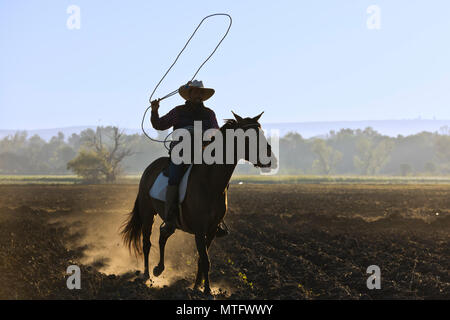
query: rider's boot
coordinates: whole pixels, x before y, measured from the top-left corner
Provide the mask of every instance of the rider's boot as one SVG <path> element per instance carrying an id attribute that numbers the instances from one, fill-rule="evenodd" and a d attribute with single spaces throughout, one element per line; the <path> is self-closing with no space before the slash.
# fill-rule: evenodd
<path id="1" fill-rule="evenodd" d="M 178 185 L 170 185 L 167 187 L 165 207 L 165 215 L 164 213 L 165 220 L 164 224 L 161 228 L 161 232 L 165 232 L 171 235 L 175 231 L 176 225 L 176 220 L 178 213 Z"/>

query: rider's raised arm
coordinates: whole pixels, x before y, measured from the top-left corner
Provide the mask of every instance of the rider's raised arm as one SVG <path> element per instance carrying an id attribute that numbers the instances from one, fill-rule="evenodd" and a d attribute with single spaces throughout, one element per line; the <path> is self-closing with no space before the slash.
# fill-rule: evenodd
<path id="1" fill-rule="evenodd" d="M 162 117 L 159 117 L 159 114 L 157 110 L 152 110 L 151 115 L 151 123 L 154 129 L 159 130 L 166 130 L 173 126 L 174 126 L 177 114 L 176 109 L 174 108 L 168 113 Z"/>

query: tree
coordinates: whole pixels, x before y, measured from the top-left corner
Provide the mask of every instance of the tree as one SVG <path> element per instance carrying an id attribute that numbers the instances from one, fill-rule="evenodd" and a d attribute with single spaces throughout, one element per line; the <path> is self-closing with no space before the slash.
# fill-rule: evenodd
<path id="1" fill-rule="evenodd" d="M 364 136 L 359 139 L 357 146 L 357 151 L 358 155 L 354 156 L 354 162 L 355 166 L 360 170 L 361 174 L 368 175 L 372 175 L 378 173 L 378 172 L 388 160 L 391 150 L 393 149 L 394 143 L 388 139 L 383 139 L 381 140 L 369 137 Z M 379 140 L 378 142 L 375 140 Z"/>
<path id="2" fill-rule="evenodd" d="M 357 131 L 350 129 L 342 129 L 337 132 L 330 131 L 329 136 L 327 140 L 328 145 L 332 147 L 342 153 L 342 159 L 337 165 L 335 171 L 344 174 L 354 173 L 354 155 L 356 152 L 356 143 L 362 130 Z"/>
<path id="3" fill-rule="evenodd" d="M 62 132 L 58 132 L 57 136 L 53 136 L 48 143 L 43 146 L 41 150 L 43 152 L 46 154 L 46 163 L 52 172 L 58 173 L 62 173 L 66 172 L 67 162 L 71 159 L 75 157 L 76 153 L 70 146 L 66 144 L 64 135 Z"/>
<path id="4" fill-rule="evenodd" d="M 68 139 L 68 145 L 74 150 L 78 150 L 81 146 L 81 138 L 79 134 L 73 133 Z"/>
<path id="5" fill-rule="evenodd" d="M 72 171 L 79 176 L 83 178 L 84 182 L 91 183 L 97 183 L 102 181 L 106 179 L 107 165 L 104 160 L 104 157 L 100 155 L 96 152 L 92 150 L 80 149 L 78 155 L 73 159 L 67 163 L 67 169 Z"/>
<path id="6" fill-rule="evenodd" d="M 411 174 L 412 172 L 412 168 L 410 164 L 408 163 L 404 163 L 400 164 L 400 172 L 402 176 L 407 176 Z"/>
<path id="7" fill-rule="evenodd" d="M 311 152 L 311 148 L 310 143 L 306 140 L 299 134 L 295 132 L 288 132 L 285 136 L 280 138 L 279 145 L 279 163 L 280 173 L 285 174 L 297 174 L 306 172 L 311 170 L 312 164 L 316 156 Z"/>
<path id="8" fill-rule="evenodd" d="M 435 150 L 437 158 L 441 161 L 441 165 L 442 172 L 446 173 L 450 172 L 450 135 L 439 135 L 441 136 L 437 136 L 435 143 Z"/>
<path id="9" fill-rule="evenodd" d="M 339 161 L 341 161 L 342 157 L 342 153 L 338 151 L 333 149 L 332 147 L 327 145 L 323 139 L 315 139 L 312 146 L 312 150 L 316 155 L 319 158 L 313 161 L 313 169 L 327 175 L 331 174 L 334 170 Z"/>
<path id="10" fill-rule="evenodd" d="M 124 147 L 124 134 L 116 127 L 99 127 L 96 131 L 88 130 L 82 132 L 81 139 L 83 142 L 83 146 L 75 158 L 68 162 L 67 167 L 70 170 L 83 177 L 86 182 L 96 182 L 105 181 L 110 183 L 115 181 L 122 168 L 121 163 L 125 158 L 133 154 L 132 149 Z"/>
<path id="11" fill-rule="evenodd" d="M 436 165 L 432 162 L 430 161 L 425 164 L 425 173 L 430 174 L 435 174 L 436 172 Z"/>
<path id="12" fill-rule="evenodd" d="M 11 152 L 3 152 L 1 153 L 0 154 L 0 173 L 11 173 L 15 174 L 17 173 L 21 173 L 21 169 L 28 166 L 29 164 L 28 159 L 24 157 Z"/>

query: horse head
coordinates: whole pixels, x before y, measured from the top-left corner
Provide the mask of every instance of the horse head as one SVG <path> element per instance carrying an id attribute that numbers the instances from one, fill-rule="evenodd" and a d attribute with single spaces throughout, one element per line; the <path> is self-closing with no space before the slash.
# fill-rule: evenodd
<path id="1" fill-rule="evenodd" d="M 225 124 L 222 129 L 230 129 L 234 131 L 234 143 L 232 144 L 236 162 L 242 159 L 251 163 L 256 167 L 260 168 L 264 171 L 269 171 L 272 169 L 277 167 L 277 157 L 272 153 L 272 148 L 267 139 L 261 127 L 259 120 L 264 112 L 254 117 L 243 118 L 232 111 L 234 119 L 227 119 Z M 227 147 L 230 146 L 226 142 Z M 225 136 L 229 137 L 226 133 Z"/>

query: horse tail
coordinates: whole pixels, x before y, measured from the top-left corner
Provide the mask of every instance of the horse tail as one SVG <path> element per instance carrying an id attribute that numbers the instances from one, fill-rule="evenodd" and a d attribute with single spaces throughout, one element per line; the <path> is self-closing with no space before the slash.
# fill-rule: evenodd
<path id="1" fill-rule="evenodd" d="M 141 217 L 139 213 L 139 192 L 135 202 L 134 207 L 132 211 L 130 212 L 128 217 L 122 226 L 121 232 L 124 243 L 129 249 L 130 251 L 134 251 L 135 255 L 140 255 L 142 252 L 142 247 L 141 240 L 143 223 Z"/>

